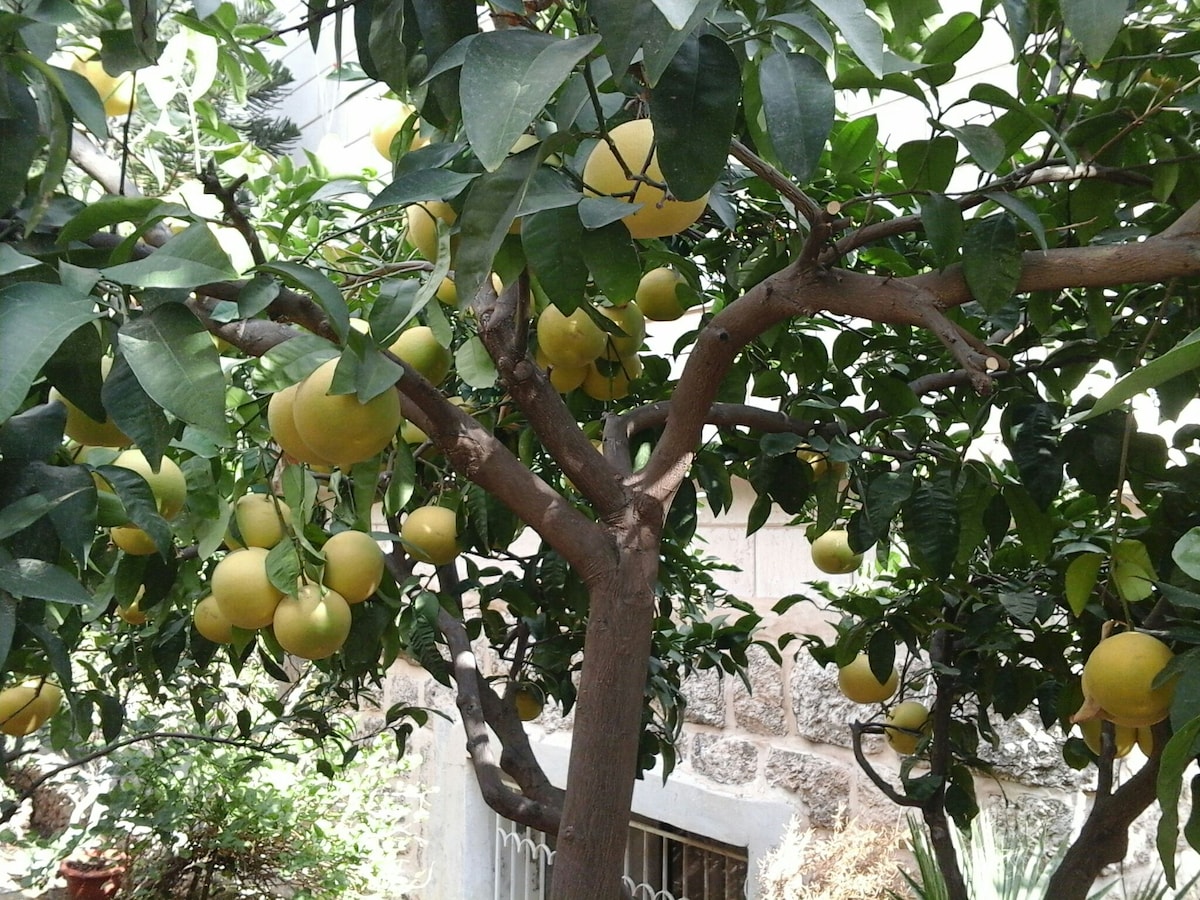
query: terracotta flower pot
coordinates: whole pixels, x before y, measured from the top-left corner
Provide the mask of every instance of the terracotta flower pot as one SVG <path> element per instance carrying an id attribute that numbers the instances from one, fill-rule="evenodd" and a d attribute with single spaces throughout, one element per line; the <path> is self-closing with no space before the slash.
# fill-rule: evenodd
<path id="1" fill-rule="evenodd" d="M 91 853 L 86 859 L 65 859 L 60 863 L 59 874 L 66 880 L 68 897 L 72 900 L 108 900 L 118 891 L 125 868 L 123 861 Z"/>

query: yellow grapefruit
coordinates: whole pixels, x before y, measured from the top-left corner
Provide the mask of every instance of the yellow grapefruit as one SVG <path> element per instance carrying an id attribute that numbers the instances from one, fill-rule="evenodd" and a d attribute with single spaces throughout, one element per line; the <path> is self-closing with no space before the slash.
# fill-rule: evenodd
<path id="1" fill-rule="evenodd" d="M 430 326 L 418 325 L 409 328 L 402 332 L 389 347 L 390 352 L 410 365 L 435 386 L 440 384 L 450 371 L 452 360 L 451 352 L 439 342 Z"/>
<path id="2" fill-rule="evenodd" d="M 682 275 L 668 267 L 658 267 L 644 274 L 640 280 L 635 296 L 635 301 L 646 319 L 654 321 L 670 321 L 679 319 L 686 309 L 677 296 L 676 288 L 685 281 Z"/>
<path id="3" fill-rule="evenodd" d="M 863 559 L 862 554 L 856 553 L 850 548 L 848 534 L 845 530 L 834 529 L 824 533 L 813 541 L 810 549 L 813 564 L 824 573 L 837 575 L 848 574 L 857 570 Z"/>
<path id="4" fill-rule="evenodd" d="M 538 317 L 536 327 L 539 349 L 550 364 L 573 368 L 585 367 L 604 353 L 606 345 L 606 334 L 582 308 L 577 308 L 568 316 L 555 306 L 549 305 Z"/>
<path id="5" fill-rule="evenodd" d="M 84 60 L 77 58 L 70 67 L 73 71 L 83 76 L 97 92 L 103 104 L 105 115 L 109 117 L 121 117 L 127 115 L 135 104 L 133 78 L 127 72 L 117 76 L 110 75 L 104 68 L 101 59 Z"/>
<path id="6" fill-rule="evenodd" d="M 0 691 L 0 732 L 13 737 L 23 737 L 37 730 L 59 709 L 62 699 L 62 691 L 57 685 L 37 679 Z"/>
<path id="7" fill-rule="evenodd" d="M 274 547 L 286 535 L 286 524 L 290 519 L 291 511 L 288 505 L 269 494 L 253 492 L 243 495 L 234 503 L 233 521 L 236 526 L 236 534 L 232 524 L 225 537 L 225 543 L 232 549 L 248 546 L 268 548 Z"/>
<path id="8" fill-rule="evenodd" d="M 297 383 L 275 393 L 270 398 L 267 411 L 268 425 L 272 437 L 286 455 L 299 462 L 317 466 L 330 466 L 329 461 L 323 458 L 304 443 L 297 432 L 293 413 L 295 400 L 300 385 Z"/>
<path id="9" fill-rule="evenodd" d="M 337 363 L 335 358 L 321 365 L 301 383 L 293 404 L 293 418 L 298 438 L 319 456 L 338 466 L 347 467 L 375 456 L 391 443 L 403 421 L 398 393 L 391 387 L 364 404 L 353 394 L 329 394 Z"/>
<path id="10" fill-rule="evenodd" d="M 131 525 L 113 527 L 109 530 L 110 538 L 115 545 L 131 556 L 148 556 L 157 552 L 157 547 L 149 534 L 140 528 Z"/>
<path id="11" fill-rule="evenodd" d="M 838 685 L 843 695 L 854 702 L 862 704 L 881 703 L 891 698 L 896 692 L 898 685 L 898 672 L 893 668 L 886 682 L 880 682 L 870 667 L 869 657 L 864 653 L 860 653 L 848 664 L 838 669 Z"/>
<path id="12" fill-rule="evenodd" d="M 459 552 L 456 516 L 454 510 L 437 506 L 424 506 L 413 510 L 406 518 L 401 529 L 401 537 L 406 549 L 415 559 L 435 565 L 444 565 L 455 559 Z"/>
<path id="13" fill-rule="evenodd" d="M 885 731 L 886 740 L 895 751 L 903 755 L 910 755 L 914 753 L 923 735 L 928 729 L 929 711 L 921 702 L 909 700 L 896 705 L 888 716 Z"/>
<path id="14" fill-rule="evenodd" d="M 1174 691 L 1174 679 L 1157 687 L 1153 686 L 1158 675 L 1174 657 L 1168 645 L 1144 632 L 1125 631 L 1102 640 L 1091 653 L 1083 668 L 1082 685 L 1084 696 L 1101 708 L 1100 716 L 1116 724 L 1135 728 L 1152 725 L 1166 718 L 1169 712 Z"/>
<path id="15" fill-rule="evenodd" d="M 281 647 L 293 655 L 311 660 L 328 658 L 345 644 L 351 626 L 351 614 L 349 605 L 341 595 L 325 586 L 306 583 L 297 587 L 295 593 L 282 597 L 275 610 L 273 621 L 273 633 Z"/>
<path id="16" fill-rule="evenodd" d="M 615 195 L 626 202 L 641 204 L 640 208 L 621 219 L 635 238 L 652 238 L 676 234 L 694 223 L 705 210 L 708 195 L 689 201 L 671 200 L 659 186 L 642 181 L 632 180 L 624 174 L 626 167 L 635 176 L 641 176 L 659 184 L 664 182 L 654 146 L 653 127 L 649 119 L 640 119 L 621 124 L 612 129 L 609 135 L 619 154 L 619 160 L 607 142 L 599 142 L 589 156 L 583 170 L 583 181 L 588 192 L 599 195 Z"/>
<path id="17" fill-rule="evenodd" d="M 233 624 L 222 614 L 213 595 L 208 595 L 199 600 L 193 611 L 193 623 L 198 633 L 210 641 L 220 644 L 227 644 L 233 642 Z"/>
<path id="18" fill-rule="evenodd" d="M 624 334 L 620 335 L 606 333 L 606 348 L 604 354 L 606 359 L 615 360 L 636 355 L 644 342 L 646 331 L 645 318 L 636 302 L 630 302 L 616 306 L 598 306 L 599 313 L 616 324 Z"/>
<path id="19" fill-rule="evenodd" d="M 405 211 L 408 241 L 427 261 L 436 261 L 438 246 L 438 220 L 450 225 L 456 221 L 457 213 L 446 201 L 426 201 L 409 205 Z M 451 238 L 451 254 L 457 242 L 456 236 Z"/>
<path id="20" fill-rule="evenodd" d="M 175 517 L 181 510 L 186 499 L 186 480 L 179 466 L 166 455 L 161 458 L 158 472 L 153 470 L 141 450 L 134 448 L 122 452 L 112 461 L 112 465 L 128 469 L 138 473 L 148 484 L 156 500 L 159 513 L 165 518 L 170 519 Z"/>
<path id="21" fill-rule="evenodd" d="M 247 629 L 257 629 L 272 623 L 276 607 L 283 594 L 270 582 L 266 568 L 268 550 L 256 546 L 228 553 L 213 569 L 210 580 L 210 589 L 219 611 L 232 625 Z"/>
<path id="22" fill-rule="evenodd" d="M 322 580 L 325 585 L 338 593 L 351 605 L 362 602 L 374 594 L 381 582 L 384 568 L 384 555 L 377 542 L 369 535 L 361 531 L 348 530 L 332 535 L 324 545 L 325 565 Z"/>

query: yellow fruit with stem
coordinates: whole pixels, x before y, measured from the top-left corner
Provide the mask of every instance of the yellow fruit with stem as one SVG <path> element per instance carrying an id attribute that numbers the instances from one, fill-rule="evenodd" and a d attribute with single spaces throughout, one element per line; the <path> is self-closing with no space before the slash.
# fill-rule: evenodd
<path id="1" fill-rule="evenodd" d="M 810 549 L 812 561 L 817 568 L 828 574 L 842 575 L 852 573 L 860 567 L 863 558 L 862 554 L 854 552 L 850 547 L 848 532 L 840 529 L 832 529 L 821 535 L 813 541 Z"/>
<path id="2" fill-rule="evenodd" d="M 386 159 L 392 160 L 391 150 L 395 137 L 408 121 L 416 116 L 416 109 L 403 101 L 389 101 L 370 129 L 370 133 L 372 144 L 379 154 Z M 429 140 L 415 133 L 409 145 L 409 150 L 415 150 L 429 143 Z M 415 125 L 419 132 L 419 120 Z"/>
<path id="3" fill-rule="evenodd" d="M 112 465 L 136 472 L 147 482 L 155 498 L 159 513 L 166 519 L 172 519 L 180 512 L 186 500 L 187 489 L 185 476 L 179 466 L 167 456 L 161 457 L 158 471 L 154 471 L 141 450 L 134 448 L 122 452 L 112 461 Z"/>
<path id="4" fill-rule="evenodd" d="M 198 633 L 210 641 L 220 644 L 228 644 L 233 642 L 233 625 L 220 610 L 214 597 L 210 594 L 198 601 L 193 611 L 193 623 Z"/>
<path id="5" fill-rule="evenodd" d="M 293 403 L 292 413 L 297 435 L 302 442 L 320 457 L 343 468 L 371 458 L 389 445 L 403 422 L 398 392 L 390 387 L 366 402 L 361 402 L 355 394 L 330 394 L 338 359 L 333 359 L 322 364 L 301 383 Z"/>
<path id="6" fill-rule="evenodd" d="M 391 353 L 411 366 L 435 386 L 441 383 L 449 373 L 453 360 L 449 349 L 440 343 L 429 326 L 417 325 L 404 330 L 388 348 Z"/>
<path id="7" fill-rule="evenodd" d="M 599 401 L 610 401 L 624 398 L 629 395 L 631 382 L 641 375 L 643 366 L 639 357 L 634 355 L 613 361 L 599 358 L 588 366 L 581 387 L 585 394 Z"/>
<path id="8" fill-rule="evenodd" d="M 275 638 L 283 649 L 295 656 L 311 660 L 324 659 L 336 653 L 344 644 L 349 634 L 351 625 L 351 613 L 349 605 L 341 595 L 325 586 L 312 583 L 303 583 L 291 594 L 285 595 L 279 602 L 274 612 L 273 631 Z"/>
<path id="9" fill-rule="evenodd" d="M 622 218 L 633 238 L 663 237 L 676 234 L 693 224 L 703 212 L 707 203 L 708 193 L 694 200 L 682 201 L 668 196 L 661 186 L 665 182 L 655 148 L 653 127 L 649 119 L 640 119 L 619 124 L 609 132 L 610 143 L 603 140 L 597 144 L 586 161 L 582 175 L 586 191 L 595 195 L 609 195 L 641 207 Z"/>
<path id="10" fill-rule="evenodd" d="M 451 225 L 457 220 L 457 213 L 446 201 L 425 201 L 409 205 L 405 210 L 405 214 L 408 242 L 428 261 L 436 261 L 438 248 L 438 221 L 443 222 L 447 225 Z M 457 242 L 456 236 L 451 238 L 451 255 Z"/>
<path id="11" fill-rule="evenodd" d="M 907 755 L 914 754 L 922 738 L 929 730 L 929 711 L 921 702 L 911 700 L 902 702 L 892 709 L 886 720 L 885 736 L 888 743 L 898 754 Z"/>
<path id="12" fill-rule="evenodd" d="M 646 319 L 654 321 L 672 321 L 681 317 L 685 311 L 685 307 L 678 297 L 676 289 L 680 285 L 685 283 L 683 276 L 669 267 L 658 267 L 647 272 L 641 277 L 635 296 L 635 301 Z"/>
<path id="13" fill-rule="evenodd" d="M 576 309 L 568 316 L 553 305 L 548 305 L 537 318 L 536 330 L 539 350 L 550 364 L 573 368 L 585 367 L 604 353 L 606 345 L 606 335 L 582 307 Z"/>
<path id="14" fill-rule="evenodd" d="M 271 549 L 287 534 L 287 523 L 291 516 L 290 506 L 269 494 L 253 492 L 244 495 L 235 502 L 230 529 L 226 531 L 225 544 L 232 549 L 249 546 Z"/>
<path id="15" fill-rule="evenodd" d="M 843 695 L 854 702 L 862 704 L 881 703 L 891 698 L 898 688 L 898 674 L 894 666 L 885 682 L 880 682 L 871 668 L 869 658 L 866 653 L 860 653 L 849 663 L 838 670 L 838 685 Z"/>
<path id="16" fill-rule="evenodd" d="M 210 589 L 220 614 L 233 625 L 250 630 L 268 626 L 273 620 L 275 609 L 283 595 L 271 582 L 267 573 L 266 562 L 269 551 L 264 548 L 252 547 L 228 553 L 213 569 L 210 579 Z"/>
<path id="17" fill-rule="evenodd" d="M 1173 658 L 1173 653 L 1164 642 L 1144 632 L 1124 631 L 1104 639 L 1094 648 L 1084 666 L 1081 685 L 1085 699 L 1085 707 L 1090 703 L 1098 707 L 1097 717 L 1132 728 L 1150 726 L 1166 718 L 1170 711 L 1176 679 L 1172 678 L 1161 684 L 1155 685 L 1159 675 Z"/>
<path id="18" fill-rule="evenodd" d="M 106 415 L 103 420 L 94 419 L 64 396 L 57 388 L 51 388 L 48 396 L 49 402 L 60 402 L 66 407 L 67 414 L 64 432 L 66 436 L 82 445 L 121 448 L 129 446 L 133 441 Z M 106 379 L 112 366 L 112 357 L 101 357 L 100 366 L 102 379 Z"/>
<path id="19" fill-rule="evenodd" d="M 0 732 L 12 737 L 25 737 L 41 727 L 58 711 L 64 694 L 59 686 L 48 681 L 34 679 L 0 691 Z"/>
<path id="20" fill-rule="evenodd" d="M 457 529 L 457 517 L 454 510 L 438 506 L 424 506 L 413 510 L 406 518 L 402 526 L 400 535 L 405 548 L 415 559 L 435 565 L 445 565 L 454 560 L 460 552 Z"/>
<path id="21" fill-rule="evenodd" d="M 157 552 L 157 547 L 152 537 L 145 531 L 137 526 L 126 525 L 110 528 L 109 532 L 110 538 L 116 546 L 131 556 L 148 556 Z"/>
<path id="22" fill-rule="evenodd" d="M 378 543 L 369 535 L 361 531 L 347 530 L 332 535 L 325 543 L 322 549 L 325 557 L 325 566 L 322 578 L 324 584 L 339 594 L 350 604 L 357 604 L 372 596 L 378 588 L 383 576 L 385 560 L 383 552 Z"/>
<path id="23" fill-rule="evenodd" d="M 301 439 L 296 429 L 294 414 L 294 404 L 300 385 L 297 383 L 274 393 L 269 400 L 267 412 L 268 427 L 272 437 L 286 456 L 296 461 L 316 466 L 331 466 L 330 462 L 319 455 Z"/>
<path id="24" fill-rule="evenodd" d="M 644 341 L 646 333 L 645 317 L 636 302 L 632 301 L 621 305 L 597 307 L 600 314 L 614 323 L 624 333 L 619 335 L 606 332 L 606 347 L 603 355 L 606 359 L 615 360 L 636 356 Z"/>

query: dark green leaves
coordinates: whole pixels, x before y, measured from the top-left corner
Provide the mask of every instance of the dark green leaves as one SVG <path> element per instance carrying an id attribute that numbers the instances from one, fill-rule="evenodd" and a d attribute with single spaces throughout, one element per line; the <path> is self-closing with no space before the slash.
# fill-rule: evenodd
<path id="1" fill-rule="evenodd" d="M 675 27 L 654 4 L 643 0 L 589 0 L 588 10 L 598 23 L 604 40 L 604 49 L 614 75 L 620 78 L 626 71 L 640 49 L 643 54 L 643 64 L 648 84 L 654 87 L 680 46 L 718 6 L 719 0 L 699 0 L 694 6 L 692 13 L 682 27 Z"/>
<path id="2" fill-rule="evenodd" d="M 862 0 L 814 0 L 813 4 L 833 22 L 841 36 L 868 70 L 878 78 L 884 75 L 884 45 L 882 32 L 874 19 L 869 15 Z"/>
<path id="3" fill-rule="evenodd" d="M 1014 220 L 1007 214 L 997 214 L 972 223 L 967 232 L 963 248 L 963 273 L 972 295 L 988 314 L 997 313 L 1010 299 L 1018 284 L 1021 272 L 1021 252 L 1017 243 L 1017 234 Z"/>
<path id="4" fill-rule="evenodd" d="M 192 288 L 202 284 L 234 279 L 238 275 L 229 258 L 207 226 L 202 223 L 195 223 L 168 241 L 146 258 L 110 267 L 103 270 L 106 278 L 119 283 L 145 287 L 176 288 Z"/>
<path id="5" fill-rule="evenodd" d="M 5 420 L 19 409 L 39 372 L 64 340 L 78 328 L 96 318 L 92 301 L 64 287 L 37 283 L 18 283 L 0 289 L 0 421 Z"/>
<path id="6" fill-rule="evenodd" d="M 927 238 L 939 267 L 943 268 L 958 257 L 964 233 L 964 225 L 961 209 L 957 203 L 939 192 L 928 196 L 921 205 L 921 216 Z"/>
<path id="7" fill-rule="evenodd" d="M 938 473 L 932 480 L 918 484 L 909 500 L 904 503 L 901 510 L 903 534 L 913 562 L 930 578 L 946 578 L 951 572 L 958 550 L 959 522 L 955 492 L 948 473 Z"/>
<path id="8" fill-rule="evenodd" d="M 221 443 L 228 439 L 228 429 L 224 412 L 225 384 L 217 352 L 207 331 L 187 308 L 179 304 L 167 303 L 127 323 L 120 331 L 120 345 L 124 356 L 148 395 L 162 407 L 180 419 L 201 429 Z"/>
<path id="9" fill-rule="evenodd" d="M 804 182 L 812 176 L 832 127 L 835 108 L 834 91 L 823 66 L 815 59 L 795 52 L 769 56 L 760 67 L 759 78 L 763 109 L 772 145 L 780 161 L 797 180 Z"/>
<path id="10" fill-rule="evenodd" d="M 21 80 L 5 70 L 0 89 L 7 97 L 7 115 L 0 116 L 0 127 L 4 134 L 4 152 L 0 154 L 0 212 L 6 211 L 18 201 L 23 193 L 28 175 L 40 143 L 39 134 L 40 130 L 37 106 L 29 90 Z"/>
<path id="11" fill-rule="evenodd" d="M 599 38 L 594 35 L 565 40 L 525 29 L 508 29 L 478 35 L 470 42 L 462 68 L 460 84 L 460 97 L 465 130 L 477 157 L 488 171 L 494 171 L 507 156 L 515 142 L 571 73 L 577 63 L 597 45 Z"/>
<path id="12" fill-rule="evenodd" d="M 653 124 L 659 164 L 672 193 L 681 200 L 692 200 L 703 196 L 717 180 L 725 165 L 741 93 L 741 85 L 738 61 L 726 43 L 712 34 L 686 40 L 672 59 L 650 96 L 650 117 Z"/>
<path id="13" fill-rule="evenodd" d="M 903 183 L 913 192 L 944 192 L 954 172 L 958 148 L 957 139 L 947 136 L 942 136 L 929 140 L 918 140 L 906 142 L 897 149 L 896 160 Z"/>
<path id="14" fill-rule="evenodd" d="M 1063 484 L 1063 462 L 1058 450 L 1058 411 L 1049 403 L 1036 403 L 1007 408 L 1003 417 L 1002 436 L 1016 464 L 1021 481 L 1035 503 L 1043 510 L 1056 498 Z"/>

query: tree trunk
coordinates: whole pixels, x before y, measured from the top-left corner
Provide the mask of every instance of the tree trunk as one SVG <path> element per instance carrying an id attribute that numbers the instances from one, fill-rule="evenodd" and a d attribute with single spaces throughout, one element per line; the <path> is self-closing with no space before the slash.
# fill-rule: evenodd
<path id="1" fill-rule="evenodd" d="M 654 612 L 653 580 L 658 558 L 656 546 L 649 579 L 642 563 L 651 553 L 623 547 L 617 574 L 591 589 L 589 618 L 570 755 L 566 796 L 556 850 L 552 887 L 555 900 L 612 900 L 625 896 L 621 883 L 635 776 Z"/>
<path id="2" fill-rule="evenodd" d="M 1097 797 L 1079 835 L 1069 848 L 1049 883 L 1046 896 L 1061 900 L 1086 900 L 1090 889 L 1105 866 L 1124 860 L 1128 847 L 1128 832 L 1134 820 L 1154 801 L 1161 753 L 1157 749 L 1144 766 L 1113 793 Z"/>

